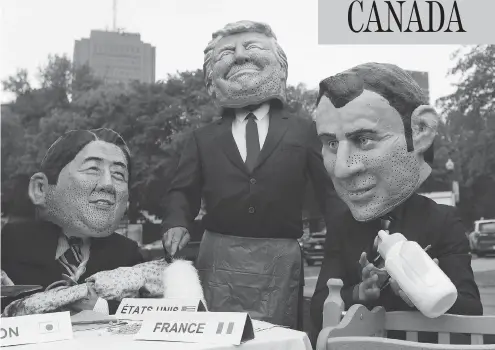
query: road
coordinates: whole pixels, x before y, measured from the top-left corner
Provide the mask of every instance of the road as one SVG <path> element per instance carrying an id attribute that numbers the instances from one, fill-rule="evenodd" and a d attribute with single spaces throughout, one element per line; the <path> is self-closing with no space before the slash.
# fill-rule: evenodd
<path id="1" fill-rule="evenodd" d="M 320 266 L 311 266 L 313 267 L 305 266 L 305 283 L 304 296 L 311 297 L 313 293 L 315 288 L 318 275 L 320 270 Z M 488 257 L 480 258 L 473 257 L 472 262 L 472 267 L 474 272 L 495 271 L 495 256 Z"/>

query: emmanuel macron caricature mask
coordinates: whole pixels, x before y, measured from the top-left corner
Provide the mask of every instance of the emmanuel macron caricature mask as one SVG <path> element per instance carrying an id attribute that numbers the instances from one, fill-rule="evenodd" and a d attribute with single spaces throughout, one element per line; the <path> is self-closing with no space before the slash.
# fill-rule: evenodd
<path id="1" fill-rule="evenodd" d="M 366 63 L 321 81 L 316 114 L 317 130 L 323 144 L 323 155 L 325 166 L 333 181 L 337 193 L 348 206 L 357 221 L 369 221 L 388 213 L 411 196 L 430 174 L 431 169 L 427 162 L 433 161 L 433 144 L 438 122 L 438 116 L 432 107 L 428 106 L 428 102 L 424 93 L 411 76 L 398 67 L 390 64 Z"/>
<path id="2" fill-rule="evenodd" d="M 284 52 L 277 42 L 276 37 L 269 26 L 263 23 L 247 21 L 240 21 L 227 24 L 224 28 L 214 33 L 210 42 L 204 51 L 204 67 L 205 81 L 208 92 L 213 98 L 217 104 L 224 108 L 241 108 L 249 105 L 258 104 L 273 99 L 279 99 L 283 104 L 286 100 L 287 60 Z"/>

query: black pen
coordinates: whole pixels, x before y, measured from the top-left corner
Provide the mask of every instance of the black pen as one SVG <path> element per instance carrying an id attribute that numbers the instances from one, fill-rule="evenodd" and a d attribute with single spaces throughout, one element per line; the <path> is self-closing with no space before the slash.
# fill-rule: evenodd
<path id="1" fill-rule="evenodd" d="M 164 253 L 164 258 L 165 262 L 168 262 L 166 263 L 171 264 L 173 260 L 173 257 L 168 251 L 165 247 L 164 243 L 163 245 Z"/>

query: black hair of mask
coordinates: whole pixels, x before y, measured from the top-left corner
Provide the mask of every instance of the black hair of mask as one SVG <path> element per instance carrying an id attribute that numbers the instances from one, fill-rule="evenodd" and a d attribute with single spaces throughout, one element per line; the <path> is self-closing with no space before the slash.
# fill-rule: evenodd
<path id="1" fill-rule="evenodd" d="M 41 163 L 40 169 L 47 177 L 48 183 L 54 185 L 57 183 L 59 175 L 63 168 L 73 160 L 85 146 L 94 141 L 102 141 L 113 144 L 120 148 L 123 152 L 126 158 L 127 162 L 128 173 L 131 174 L 131 157 L 129 149 L 121 136 L 116 132 L 110 129 L 104 128 L 99 129 L 85 130 L 72 130 L 67 132 L 55 141 L 49 149 Z"/>
<path id="2" fill-rule="evenodd" d="M 413 111 L 420 106 L 429 104 L 427 95 L 410 75 L 402 69 L 393 64 L 377 63 L 372 62 L 359 65 L 336 75 L 327 78 L 321 81 L 319 85 L 319 92 L 316 104 L 317 106 L 322 96 L 327 96 L 336 108 L 341 108 L 362 94 L 366 90 L 374 92 L 385 98 L 390 104 L 400 115 L 404 126 L 407 148 L 409 152 L 413 150 L 411 119 Z M 424 155 L 425 162 L 433 163 L 433 143 Z"/>

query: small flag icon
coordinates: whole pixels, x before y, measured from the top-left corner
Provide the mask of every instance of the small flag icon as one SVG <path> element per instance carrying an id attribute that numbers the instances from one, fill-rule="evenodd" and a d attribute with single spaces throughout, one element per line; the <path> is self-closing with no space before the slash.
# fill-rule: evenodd
<path id="1" fill-rule="evenodd" d="M 59 331 L 59 326 L 57 322 L 41 322 L 40 324 L 39 322 L 39 327 L 40 333 L 46 334 L 47 333 L 54 333 Z"/>
<path id="2" fill-rule="evenodd" d="M 217 328 L 216 334 L 222 334 L 224 331 L 224 322 L 219 322 Z M 229 322 L 226 330 L 225 334 L 232 334 L 234 326 L 234 322 Z"/>
<path id="3" fill-rule="evenodd" d="M 194 312 L 196 311 L 196 307 L 194 306 L 182 306 L 182 307 L 181 311 L 184 312 Z"/>

